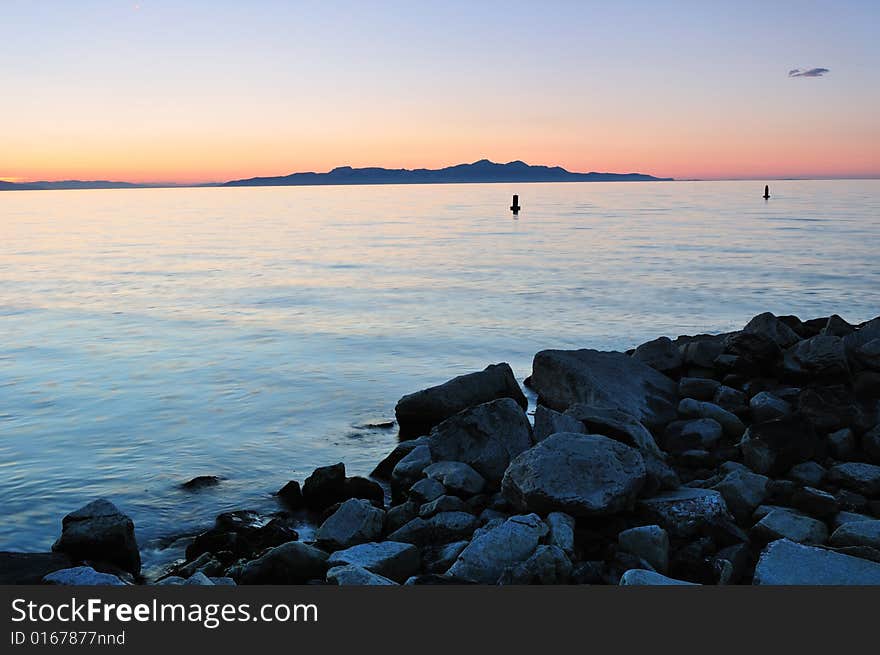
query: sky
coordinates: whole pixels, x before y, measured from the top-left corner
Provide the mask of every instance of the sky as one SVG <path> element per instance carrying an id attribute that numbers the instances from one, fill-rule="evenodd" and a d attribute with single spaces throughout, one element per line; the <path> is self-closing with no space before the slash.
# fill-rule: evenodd
<path id="1" fill-rule="evenodd" d="M 332 169 L 337 166 L 438 167 L 483 159 L 563 166 L 574 171 L 640 172 L 682 178 L 880 177 L 880 1 L 837 2 L 658 2 L 533 0 L 529 2 L 482 0 L 321 2 L 202 0 L 0 0 L 0 180 L 89 179 L 189 183 Z M 819 67 L 828 72 L 801 75 Z"/>

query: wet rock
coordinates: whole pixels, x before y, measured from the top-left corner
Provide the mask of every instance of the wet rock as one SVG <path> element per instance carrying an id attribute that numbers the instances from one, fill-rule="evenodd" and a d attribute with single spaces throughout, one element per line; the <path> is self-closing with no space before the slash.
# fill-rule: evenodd
<path id="1" fill-rule="evenodd" d="M 619 585 L 624 586 L 672 586 L 676 585 L 699 586 L 694 583 L 676 579 L 670 578 L 654 571 L 642 569 L 631 569 L 622 574 Z"/>
<path id="2" fill-rule="evenodd" d="M 389 540 L 415 544 L 419 546 L 432 545 L 438 545 L 469 538 L 477 527 L 477 518 L 467 512 L 441 512 L 427 519 L 416 517 L 387 536 Z"/>
<path id="3" fill-rule="evenodd" d="M 818 545 L 824 544 L 828 538 L 827 528 L 824 523 L 794 511 L 783 509 L 776 509 L 764 516 L 752 529 L 752 534 L 755 539 L 762 543 L 785 538 L 795 542 Z"/>
<path id="4" fill-rule="evenodd" d="M 668 425 L 663 437 L 663 445 L 670 452 L 682 452 L 693 449 L 714 450 L 720 443 L 722 436 L 722 427 L 716 420 L 708 418 L 674 421 Z"/>
<path id="5" fill-rule="evenodd" d="M 450 568 L 448 574 L 486 584 L 495 584 L 507 567 L 513 566 L 524 561 L 535 551 L 541 538 L 547 534 L 549 527 L 535 514 L 515 516 L 495 527 L 480 530 Z"/>
<path id="6" fill-rule="evenodd" d="M 780 348 L 785 349 L 800 341 L 801 337 L 788 325 L 782 320 L 769 312 L 765 312 L 754 317 L 749 322 L 743 329 L 744 332 L 762 335 L 777 344 Z"/>
<path id="7" fill-rule="evenodd" d="M 560 432 L 581 433 L 587 433 L 586 429 L 583 423 L 572 417 L 560 412 L 548 408 L 543 405 L 537 405 L 534 417 L 534 437 L 536 442 L 541 441 L 552 434 Z"/>
<path id="8" fill-rule="evenodd" d="M 181 484 L 181 488 L 188 491 L 197 491 L 206 488 L 219 485 L 221 479 L 217 476 L 211 475 L 203 475 L 192 478 L 188 481 Z"/>
<path id="9" fill-rule="evenodd" d="M 828 435 L 827 440 L 828 445 L 831 455 L 837 459 L 846 461 L 850 460 L 855 456 L 857 448 L 857 441 L 853 431 L 849 428 L 843 428 Z"/>
<path id="10" fill-rule="evenodd" d="M 721 493 L 728 508 L 738 521 L 745 522 L 756 508 L 767 498 L 767 487 L 770 480 L 765 476 L 743 470 L 738 470 L 730 473 L 717 483 L 713 488 Z"/>
<path id="11" fill-rule="evenodd" d="M 677 384 L 669 378 L 648 366 L 622 353 L 590 350 L 545 350 L 536 355 L 533 363 L 532 384 L 544 404 L 558 411 L 564 411 L 576 402 L 623 410 L 653 430 L 675 419 L 675 403 L 677 399 Z"/>
<path id="12" fill-rule="evenodd" d="M 665 374 L 675 373 L 682 367 L 684 359 L 677 345 L 666 336 L 639 345 L 632 354 L 632 358 L 652 368 Z"/>
<path id="13" fill-rule="evenodd" d="M 691 398 L 702 401 L 711 401 L 714 397 L 716 392 L 720 386 L 719 381 L 709 378 L 704 378 L 682 377 L 679 382 L 678 392 L 681 398 Z"/>
<path id="14" fill-rule="evenodd" d="M 334 552 L 327 560 L 327 566 L 332 567 L 346 565 L 354 565 L 395 581 L 402 582 L 419 571 L 421 560 L 418 548 L 411 544 L 391 541 L 365 543 Z"/>
<path id="15" fill-rule="evenodd" d="M 0 585 L 11 585 L 40 584 L 45 576 L 55 571 L 72 567 L 71 559 L 62 553 L 25 553 L 0 551 Z"/>
<path id="16" fill-rule="evenodd" d="M 763 422 L 787 416 L 793 412 L 791 404 L 766 391 L 754 395 L 749 402 L 749 407 L 751 411 L 752 420 L 755 422 Z"/>
<path id="17" fill-rule="evenodd" d="M 434 461 L 455 461 L 467 463 L 489 482 L 499 482 L 511 460 L 532 445 L 532 430 L 525 413 L 516 402 L 507 398 L 479 405 L 463 411 L 437 425 L 430 433 L 430 450 Z"/>
<path id="18" fill-rule="evenodd" d="M 638 500 L 637 508 L 650 520 L 654 521 L 666 530 L 671 536 L 683 538 L 690 537 L 705 528 L 729 517 L 728 509 L 720 492 L 708 489 L 683 488 L 673 491 L 665 492 L 654 497 Z"/>
<path id="19" fill-rule="evenodd" d="M 785 417 L 751 425 L 743 437 L 740 446 L 744 461 L 753 471 L 769 475 L 782 475 L 794 465 L 812 458 L 816 453 L 819 446 L 818 438 L 811 424 L 800 414 L 796 413 Z"/>
<path id="20" fill-rule="evenodd" d="M 481 493 L 485 486 L 485 479 L 470 466 L 462 462 L 443 461 L 434 463 L 424 469 L 424 473 L 428 478 L 439 481 L 449 493 L 466 497 Z"/>
<path id="21" fill-rule="evenodd" d="M 828 474 L 829 480 L 837 483 L 850 490 L 868 497 L 880 495 L 880 466 L 872 464 L 856 462 L 850 462 L 832 466 Z"/>
<path id="22" fill-rule="evenodd" d="M 644 560 L 656 571 L 660 573 L 667 573 L 669 565 L 669 556 L 670 544 L 668 534 L 659 526 L 653 525 L 630 528 L 618 534 L 618 543 L 621 549 Z"/>
<path id="23" fill-rule="evenodd" d="M 428 441 L 427 436 L 423 436 L 418 438 L 400 442 L 376 467 L 369 476 L 384 480 L 389 480 L 393 470 L 398 463 L 408 454 L 419 445 L 427 445 Z"/>
<path id="24" fill-rule="evenodd" d="M 712 419 L 721 425 L 723 433 L 728 439 L 739 439 L 745 431 L 745 425 L 737 416 L 713 403 L 686 398 L 681 400 L 678 406 L 678 412 L 682 417 Z"/>
<path id="25" fill-rule="evenodd" d="M 270 549 L 259 558 L 250 561 L 239 567 L 230 570 L 231 576 L 239 584 L 303 584 L 311 580 L 324 578 L 327 567 L 328 554 L 317 548 L 298 542 L 289 542 Z"/>
<path id="26" fill-rule="evenodd" d="M 820 335 L 800 342 L 787 350 L 784 355 L 783 365 L 785 373 L 795 380 L 830 380 L 845 379 L 849 377 L 849 368 L 844 347 L 844 343 L 841 337 Z"/>
<path id="27" fill-rule="evenodd" d="M 506 569 L 499 578 L 498 583 L 504 585 L 543 585 L 566 584 L 569 580 L 572 569 L 572 564 L 561 548 L 551 545 L 539 545 L 531 555 L 526 560 Z"/>
<path id="28" fill-rule="evenodd" d="M 786 539 L 782 539 L 769 544 L 762 553 L 755 570 L 753 585 L 880 585 L 880 564 L 863 559 L 838 553 L 821 548 L 799 544 Z"/>
<path id="29" fill-rule="evenodd" d="M 866 521 L 857 521 L 845 523 L 836 529 L 832 535 L 830 541 L 830 545 L 838 547 L 862 546 L 872 548 L 876 550 L 880 550 L 880 520 L 868 520 Z"/>
<path id="30" fill-rule="evenodd" d="M 628 413 L 621 410 L 594 406 L 578 403 L 570 407 L 565 414 L 576 419 L 585 427 L 587 433 L 602 435 L 617 440 L 642 452 L 662 458 L 663 454 L 657 445 L 652 435 L 642 423 Z"/>
<path id="31" fill-rule="evenodd" d="M 500 363 L 488 367 L 482 371 L 459 376 L 440 385 L 405 396 L 398 401 L 395 411 L 401 433 L 406 434 L 428 434 L 432 428 L 463 410 L 503 398 L 511 399 L 524 410 L 527 406 L 527 401 L 514 376 L 508 363 Z"/>
<path id="32" fill-rule="evenodd" d="M 64 553 L 74 561 L 99 561 L 114 564 L 124 570 L 136 575 L 140 572 L 141 561 L 132 520 L 107 499 L 98 499 L 65 516 L 62 521 L 62 534 L 52 547 L 52 551 Z"/>
<path id="33" fill-rule="evenodd" d="M 502 488 L 505 498 L 520 510 L 541 513 L 561 511 L 576 517 L 609 515 L 630 507 L 644 485 L 646 473 L 643 459 L 637 450 L 604 436 L 560 433 L 551 436 L 517 457 L 511 464 L 504 476 Z"/>
<path id="34" fill-rule="evenodd" d="M 291 509 L 299 509 L 305 506 L 305 503 L 299 482 L 295 480 L 291 480 L 284 485 L 276 494 L 285 505 Z"/>
<path id="35" fill-rule="evenodd" d="M 558 546 L 570 559 L 574 554 L 575 542 L 574 534 L 575 526 L 575 519 L 570 515 L 560 512 L 550 512 L 546 517 L 545 522 L 549 528 L 549 535 L 547 540 L 550 545 Z"/>
<path id="36" fill-rule="evenodd" d="M 341 504 L 338 510 L 327 519 L 318 529 L 316 533 L 316 541 L 321 545 L 334 550 L 347 548 L 362 543 L 374 541 L 381 536 L 384 522 L 384 511 L 375 507 L 368 501 L 360 499 L 350 499 Z"/>
<path id="37" fill-rule="evenodd" d="M 224 569 L 223 564 L 215 557 L 210 553 L 207 552 L 202 554 L 194 560 L 186 563 L 177 568 L 176 574 L 187 579 L 199 571 L 208 576 L 220 575 Z"/>
<path id="38" fill-rule="evenodd" d="M 327 571 L 327 581 L 340 586 L 395 586 L 397 583 L 387 578 L 369 571 L 361 567 L 353 565 L 344 565 L 331 568 Z"/>
<path id="39" fill-rule="evenodd" d="M 89 566 L 79 566 L 76 567 L 58 570 L 48 574 L 42 579 L 43 584 L 70 586 L 128 586 L 118 577 L 111 574 L 99 572 Z"/>
<path id="40" fill-rule="evenodd" d="M 422 444 L 413 449 L 408 453 L 395 465 L 391 475 L 392 483 L 403 488 L 407 488 L 422 477 L 424 469 L 432 463 L 432 457 L 430 447 L 426 444 Z"/>
<path id="41" fill-rule="evenodd" d="M 316 468 L 312 474 L 304 481 L 302 492 L 306 505 L 313 510 L 320 511 L 346 499 L 345 481 L 346 477 L 345 466 L 341 462 L 334 465 Z"/>

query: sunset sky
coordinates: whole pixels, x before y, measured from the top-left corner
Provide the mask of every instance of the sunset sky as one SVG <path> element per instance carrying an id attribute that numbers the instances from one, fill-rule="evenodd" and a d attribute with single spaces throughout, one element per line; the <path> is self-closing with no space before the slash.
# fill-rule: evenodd
<path id="1" fill-rule="evenodd" d="M 640 2 L 534 1 L 353 2 L 122 0 L 1 0 L 0 27 L 0 180 L 80 179 L 195 182 L 328 169 L 337 166 L 438 167 L 485 158 L 562 166 L 575 171 L 635 171 L 680 178 L 880 177 L 880 2 Z M 817 68 L 829 69 L 824 73 L 788 75 Z"/>

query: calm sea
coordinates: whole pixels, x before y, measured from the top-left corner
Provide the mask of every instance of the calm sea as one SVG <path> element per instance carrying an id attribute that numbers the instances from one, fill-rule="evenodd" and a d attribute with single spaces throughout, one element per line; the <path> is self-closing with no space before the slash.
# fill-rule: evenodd
<path id="1" fill-rule="evenodd" d="M 548 347 L 625 349 L 657 336 L 736 329 L 761 310 L 811 317 L 837 312 L 854 323 L 880 314 L 880 181 L 782 181 L 771 183 L 771 201 L 761 199 L 764 182 L 586 183 L 565 184 L 105 190 L 0 193 L 0 550 L 46 550 L 60 531 L 60 517 L 97 496 L 107 496 L 133 517 L 148 565 L 171 556 L 157 548 L 161 538 L 205 527 L 224 509 L 275 507 L 270 494 L 291 478 L 303 479 L 315 466 L 344 461 L 351 473 L 364 474 L 396 443 L 396 431 L 367 426 L 390 419 L 399 396 L 498 361 L 509 361 L 520 379 L 529 373 L 532 354 Z M 177 485 L 201 473 L 224 477 L 222 484 L 196 494 Z M 513 192 L 525 208 L 515 220 L 508 210 Z"/>

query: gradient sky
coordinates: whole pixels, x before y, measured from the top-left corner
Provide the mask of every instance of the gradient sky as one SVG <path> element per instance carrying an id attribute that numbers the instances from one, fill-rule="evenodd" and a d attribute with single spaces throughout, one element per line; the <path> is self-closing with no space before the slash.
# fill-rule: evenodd
<path id="1" fill-rule="evenodd" d="M 107 179 L 190 182 L 328 169 L 338 166 L 436 167 L 484 158 L 562 165 L 574 171 L 636 171 L 681 178 L 880 176 L 880 2 L 640 2 L 534 1 L 352 2 L 124 0 L 0 0 L 0 180 Z M 789 69 L 830 68 L 824 77 L 788 77 Z"/>

